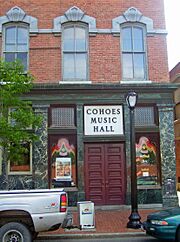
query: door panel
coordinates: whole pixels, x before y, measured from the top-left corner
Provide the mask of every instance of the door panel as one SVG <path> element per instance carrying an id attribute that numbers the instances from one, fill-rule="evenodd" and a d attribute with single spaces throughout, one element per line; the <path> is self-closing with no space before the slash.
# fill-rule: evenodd
<path id="1" fill-rule="evenodd" d="M 85 144 L 85 185 L 86 199 L 93 201 L 97 205 L 110 204 L 108 205 L 124 204 L 125 196 L 125 185 L 124 181 L 125 177 L 124 173 L 125 171 L 124 162 L 124 145 L 119 143 L 101 144 Z"/>
<path id="2" fill-rule="evenodd" d="M 96 204 L 100 204 L 105 202 L 105 196 L 104 177 L 104 161 L 103 163 L 104 157 L 104 149 L 103 145 L 89 144 L 85 146 L 85 158 L 87 162 L 85 165 L 85 172 L 86 188 L 86 192 L 87 196 L 86 199 L 89 200 L 96 201 Z"/>
<path id="3" fill-rule="evenodd" d="M 105 151 L 106 157 L 105 163 L 106 165 L 105 169 L 106 175 L 106 200 L 108 204 L 123 204 L 124 202 L 124 153 L 123 144 L 105 144 L 106 152 Z"/>

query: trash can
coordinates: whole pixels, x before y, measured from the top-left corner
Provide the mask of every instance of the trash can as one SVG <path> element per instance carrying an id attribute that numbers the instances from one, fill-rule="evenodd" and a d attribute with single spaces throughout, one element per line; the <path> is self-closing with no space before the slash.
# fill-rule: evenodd
<path id="1" fill-rule="evenodd" d="M 79 225 L 82 230 L 85 229 L 94 229 L 95 227 L 95 222 L 94 207 L 94 203 L 90 201 L 82 201 L 77 203 L 78 205 L 79 222 Z"/>

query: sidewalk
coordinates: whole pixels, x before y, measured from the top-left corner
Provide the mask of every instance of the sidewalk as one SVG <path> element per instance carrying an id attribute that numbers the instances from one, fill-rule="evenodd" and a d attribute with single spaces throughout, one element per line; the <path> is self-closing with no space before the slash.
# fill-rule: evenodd
<path id="1" fill-rule="evenodd" d="M 130 235 L 130 234 L 138 236 L 145 235 L 145 232 L 140 229 L 129 229 L 125 226 L 127 226 L 128 218 L 131 213 L 131 210 L 129 206 L 123 206 L 125 207 L 117 208 L 107 209 L 107 210 L 102 207 L 101 209 L 99 208 L 95 208 L 95 229 L 86 229 L 86 231 L 75 228 L 71 230 L 63 229 L 61 228 L 55 231 L 43 233 L 40 233 L 38 237 L 40 239 L 46 239 L 47 237 L 68 238 L 76 237 L 80 238 L 83 237 L 97 237 L 102 236 L 100 237 L 125 236 Z M 150 208 L 139 208 L 138 212 L 141 217 L 141 222 L 145 221 L 148 214 L 152 212 L 157 211 L 161 209 L 161 207 L 150 206 Z M 76 210 L 72 211 L 73 217 L 73 225 L 77 226 L 79 225 L 78 218 L 78 211 Z"/>

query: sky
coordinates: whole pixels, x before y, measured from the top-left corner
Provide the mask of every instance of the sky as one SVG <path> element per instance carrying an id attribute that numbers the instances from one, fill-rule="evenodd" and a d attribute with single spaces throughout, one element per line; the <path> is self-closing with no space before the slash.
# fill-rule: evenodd
<path id="1" fill-rule="evenodd" d="M 180 0 L 164 0 L 165 7 L 166 27 L 166 28 L 168 32 L 167 38 L 168 56 L 169 70 L 171 70 L 179 61 L 180 63 Z"/>

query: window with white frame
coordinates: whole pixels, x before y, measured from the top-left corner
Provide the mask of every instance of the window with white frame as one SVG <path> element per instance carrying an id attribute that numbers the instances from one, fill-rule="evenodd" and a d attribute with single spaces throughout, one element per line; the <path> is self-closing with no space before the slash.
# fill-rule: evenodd
<path id="1" fill-rule="evenodd" d="M 144 26 L 140 25 L 133 24 L 129 25 L 122 25 L 121 28 L 121 39 L 122 45 L 121 43 L 122 57 L 122 65 L 123 79 L 134 79 L 143 80 L 147 78 L 146 75 L 146 57 L 145 42 L 144 33 L 145 35 L 145 30 Z"/>
<path id="2" fill-rule="evenodd" d="M 62 45 L 63 59 L 62 63 L 63 67 L 63 80 L 66 81 L 81 81 L 87 80 L 88 72 L 87 68 L 88 58 L 88 48 L 87 33 L 87 29 L 85 25 L 81 25 L 81 24 L 76 23 L 72 25 L 65 25 L 63 28 L 63 33 L 62 31 L 63 37 Z"/>
<path id="3" fill-rule="evenodd" d="M 21 156 L 21 158 L 15 161 L 14 160 L 10 160 L 8 164 L 8 173 L 11 174 L 15 175 L 16 174 L 31 174 L 32 172 L 32 143 L 30 142 L 23 142 L 22 145 L 22 149 L 23 147 L 24 151 Z M 16 146 L 12 147 L 15 148 L 15 147 Z"/>
<path id="4" fill-rule="evenodd" d="M 22 63 L 24 67 L 24 71 L 27 71 L 28 67 L 28 62 L 29 42 L 29 34 L 28 25 L 22 24 L 16 24 L 10 25 L 12 24 L 8 24 L 4 26 L 4 45 L 3 52 L 5 61 L 10 62 L 14 62 L 12 61 L 18 60 Z"/>

